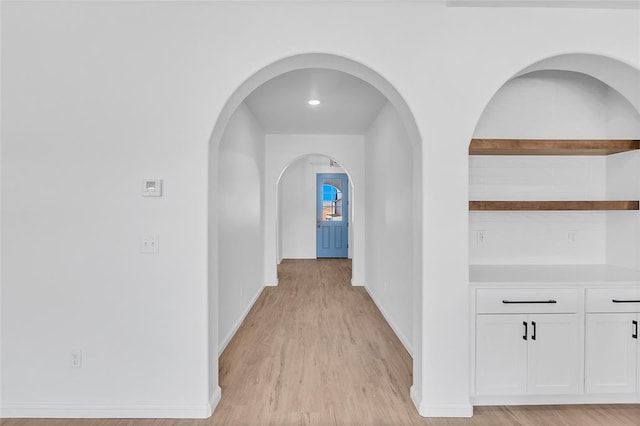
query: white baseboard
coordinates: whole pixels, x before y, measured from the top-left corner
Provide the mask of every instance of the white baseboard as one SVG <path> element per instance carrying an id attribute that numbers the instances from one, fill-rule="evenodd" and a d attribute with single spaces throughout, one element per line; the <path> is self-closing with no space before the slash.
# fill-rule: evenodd
<path id="1" fill-rule="evenodd" d="M 279 281 L 276 277 L 275 282 L 267 283 L 265 283 L 264 287 L 273 287 L 278 286 Z"/>
<path id="2" fill-rule="evenodd" d="M 246 308 L 237 322 L 224 339 L 219 346 L 218 356 L 220 356 L 245 319 L 251 309 L 254 305 L 257 300 L 262 293 L 265 287 L 259 288 L 259 290 L 248 304 Z"/>
<path id="3" fill-rule="evenodd" d="M 209 403 L 198 405 L 164 405 L 87 405 L 65 404 L 11 404 L 3 405 L 0 409 L 0 418 L 173 418 L 177 419 L 182 418 L 204 419 L 210 417 L 214 407 Z M 216 403 L 220 400 L 218 395 Z"/>
<path id="4" fill-rule="evenodd" d="M 315 252 L 313 254 L 307 255 L 303 255 L 283 256 L 281 260 L 281 261 L 286 259 L 287 260 L 313 260 L 317 259 Z"/>
<path id="5" fill-rule="evenodd" d="M 415 387 L 412 385 L 410 388 L 410 397 L 418 413 L 420 413 L 421 401 L 421 396 L 415 391 Z"/>
<path id="6" fill-rule="evenodd" d="M 401 333 L 399 329 L 394 323 L 376 298 L 371 290 L 365 285 L 364 287 L 367 292 L 372 300 L 387 322 L 401 342 L 411 357 L 413 358 L 413 351 L 408 339 Z"/>
<path id="7" fill-rule="evenodd" d="M 470 404 L 424 404 L 422 401 L 420 396 L 414 390 L 413 385 L 410 389 L 410 396 L 420 416 L 425 417 L 461 418 L 469 418 L 473 416 L 473 406 Z"/>
<path id="8" fill-rule="evenodd" d="M 217 406 L 221 399 L 222 394 L 221 389 L 218 385 L 216 389 L 212 395 L 210 396 L 208 409 L 209 413 L 210 414 L 206 417 L 211 417 L 213 414 Z"/>
<path id="9" fill-rule="evenodd" d="M 365 284 L 361 282 L 354 282 L 353 278 L 351 281 L 351 285 L 354 286 L 365 286 Z"/>
<path id="10" fill-rule="evenodd" d="M 92 405 L 66 404 L 10 404 L 0 406 L 0 418 L 173 418 L 177 419 L 184 418 L 205 419 L 211 417 L 221 398 L 221 388 L 218 386 L 215 392 L 210 396 L 208 404 L 198 405 Z"/>
<path id="11" fill-rule="evenodd" d="M 473 406 L 469 404 L 424 404 L 420 406 L 419 414 L 423 417 L 444 418 L 471 418 L 473 415 Z"/>
<path id="12" fill-rule="evenodd" d="M 471 403 L 475 406 L 498 405 L 553 405 L 576 404 L 636 404 L 640 403 L 640 396 L 636 393 L 631 393 L 627 394 L 594 394 L 558 395 L 532 395 L 498 396 L 476 396 L 471 398 Z"/>

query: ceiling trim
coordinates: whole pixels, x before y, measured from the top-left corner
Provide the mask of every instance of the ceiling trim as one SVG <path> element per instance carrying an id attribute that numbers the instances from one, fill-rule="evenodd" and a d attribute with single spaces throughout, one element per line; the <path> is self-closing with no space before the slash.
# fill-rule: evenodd
<path id="1" fill-rule="evenodd" d="M 640 0 L 446 0 L 447 6 L 456 7 L 526 7 L 569 8 L 588 8 L 611 9 L 640 9 Z"/>
<path id="2" fill-rule="evenodd" d="M 299 3 L 303 4 L 308 3 L 328 4 L 337 3 L 390 3 L 394 4 L 403 3 L 447 3 L 447 0 L 0 0 L 0 4 L 3 3 L 141 3 L 152 3 L 156 2 L 163 3 L 230 3 Z"/>
<path id="3" fill-rule="evenodd" d="M 640 0 L 0 0 L 0 3 L 33 3 L 37 2 L 52 3 L 62 2 L 69 3 L 135 3 L 141 2 L 146 3 L 158 2 L 163 3 L 179 2 L 212 3 L 293 3 L 306 4 L 313 3 L 320 4 L 353 3 L 390 3 L 395 4 L 402 3 L 443 4 L 449 7 L 507 7 L 588 8 L 613 9 L 640 9 Z"/>

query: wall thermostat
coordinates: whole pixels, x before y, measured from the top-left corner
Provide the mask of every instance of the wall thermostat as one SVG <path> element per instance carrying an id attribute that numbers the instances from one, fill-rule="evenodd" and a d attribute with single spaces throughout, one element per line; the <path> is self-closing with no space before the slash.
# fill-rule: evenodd
<path id="1" fill-rule="evenodd" d="M 143 181 L 142 196 L 153 196 L 157 197 L 162 196 L 162 180 L 158 179 L 145 179 Z"/>

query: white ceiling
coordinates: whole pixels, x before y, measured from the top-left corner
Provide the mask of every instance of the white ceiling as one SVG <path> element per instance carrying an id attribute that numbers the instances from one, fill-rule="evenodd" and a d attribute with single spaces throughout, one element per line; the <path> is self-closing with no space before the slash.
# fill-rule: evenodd
<path id="1" fill-rule="evenodd" d="M 360 79 L 343 72 L 325 69 L 305 69 L 285 73 L 266 82 L 249 95 L 245 101 L 267 134 L 365 134 L 367 130 L 387 100 L 377 89 Z M 306 102 L 312 98 L 321 100 L 321 105 L 311 106 Z"/>

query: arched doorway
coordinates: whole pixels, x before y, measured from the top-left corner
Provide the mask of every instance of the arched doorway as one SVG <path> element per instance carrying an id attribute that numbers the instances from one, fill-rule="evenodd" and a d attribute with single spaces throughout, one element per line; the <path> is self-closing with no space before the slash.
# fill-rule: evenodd
<path id="1" fill-rule="evenodd" d="M 364 208 L 361 212 L 356 206 L 359 195 L 356 183 L 361 176 L 357 176 L 355 182 L 352 172 L 335 158 L 324 154 L 307 154 L 292 161 L 283 169 L 276 182 L 277 190 L 277 231 L 276 236 L 277 244 L 277 258 L 278 264 L 284 259 L 305 259 L 317 257 L 317 194 L 316 178 L 318 174 L 346 174 L 348 183 L 348 197 L 346 206 L 345 219 L 348 229 L 347 239 L 348 243 L 347 257 L 353 260 L 355 245 L 363 245 L 362 236 L 354 235 L 354 225 L 364 219 L 360 217 L 364 212 Z M 355 218 L 355 212 L 360 216 Z"/>
<path id="2" fill-rule="evenodd" d="M 376 144 L 385 147 L 395 165 L 393 176 L 406 184 L 395 186 L 379 178 L 379 187 L 394 197 L 381 196 L 373 190 L 370 199 L 379 202 L 375 207 L 380 214 L 377 219 L 383 228 L 395 218 L 402 216 L 409 219 L 401 221 L 401 233 L 393 230 L 373 236 L 359 248 L 357 241 L 364 234 L 364 224 L 360 222 L 361 230 L 354 229 L 354 262 L 360 258 L 360 265 L 354 268 L 353 284 L 366 284 L 365 271 L 374 267 L 380 267 L 381 262 L 373 260 L 377 256 L 384 259 L 385 252 L 357 253 L 360 248 L 384 246 L 383 240 L 390 235 L 395 242 L 407 248 L 403 253 L 408 260 L 402 279 L 403 291 L 397 295 L 393 294 L 396 287 L 393 282 L 379 282 L 377 286 L 382 297 L 387 297 L 387 292 L 392 295 L 395 305 L 388 311 L 393 317 L 393 310 L 401 312 L 403 318 L 390 324 L 413 355 L 414 372 L 421 372 L 421 335 L 420 330 L 421 312 L 416 312 L 414 301 L 421 299 L 422 287 L 421 253 L 422 249 L 422 189 L 421 143 L 414 119 L 407 105 L 391 84 L 370 68 L 348 59 L 327 54 L 307 54 L 283 59 L 260 70 L 239 87 L 229 99 L 219 117 L 210 140 L 209 166 L 209 305 L 210 395 L 219 395 L 217 355 L 233 331 L 232 323 L 228 326 L 230 333 L 219 333 L 220 293 L 220 276 L 222 253 L 226 248 L 220 246 L 221 229 L 225 228 L 220 210 L 220 171 L 223 167 L 221 145 L 226 131 L 236 112 L 248 95 L 270 79 L 291 71 L 312 68 L 336 70 L 353 76 L 372 86 L 386 98 L 385 116 L 395 123 L 391 131 L 402 133 L 402 142 L 389 137 L 387 128 L 376 128 Z M 270 199 L 277 200 L 277 183 L 266 166 L 264 173 L 265 192 L 260 195 L 265 202 L 259 210 L 260 214 L 259 222 L 264 228 L 264 262 L 259 267 L 263 268 L 265 285 L 277 284 L 277 209 L 267 206 Z M 382 150 L 371 157 L 382 167 L 372 167 L 371 172 L 385 170 L 386 153 Z M 392 144 L 406 143 L 407 149 L 403 155 L 395 155 L 396 150 Z M 393 265 L 388 264 L 386 276 L 390 276 Z M 406 301 L 405 306 L 399 306 L 399 297 Z M 260 171 L 260 163 L 249 167 Z M 311 153 L 302 150 L 299 155 Z M 341 159 L 347 165 L 349 159 Z M 405 330 L 399 334 L 398 329 Z"/>

